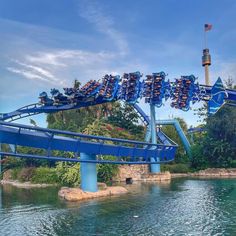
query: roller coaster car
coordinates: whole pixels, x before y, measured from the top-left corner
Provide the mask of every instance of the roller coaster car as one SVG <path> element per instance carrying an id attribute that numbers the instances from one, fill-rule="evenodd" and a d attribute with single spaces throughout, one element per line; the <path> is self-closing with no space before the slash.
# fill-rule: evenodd
<path id="1" fill-rule="evenodd" d="M 155 92 L 154 91 L 153 96 L 159 96 L 160 94 L 160 92 Z"/>
<path id="2" fill-rule="evenodd" d="M 69 101 L 68 97 L 59 92 L 59 90 L 55 89 L 51 89 L 51 94 L 54 101 L 53 105 L 54 103 L 54 105 L 67 104 L 69 103 Z"/>
<path id="3" fill-rule="evenodd" d="M 188 96 L 184 95 L 183 96 L 182 94 L 181 99 L 186 100 L 188 99 Z"/>
<path id="4" fill-rule="evenodd" d="M 70 96 L 74 94 L 76 90 L 77 89 L 71 88 L 63 88 L 64 92 L 65 95 Z"/>
<path id="5" fill-rule="evenodd" d="M 176 108 L 178 108 L 178 106 L 177 102 L 173 102 L 169 105 L 171 105 L 171 107 Z"/>
<path id="6" fill-rule="evenodd" d="M 182 79 L 177 79 L 175 80 L 176 84 L 181 84 L 182 83 Z"/>
<path id="7" fill-rule="evenodd" d="M 39 94 L 39 98 L 42 99 L 48 98 L 48 96 L 46 92 L 43 92 Z"/>
<path id="8" fill-rule="evenodd" d="M 145 86 L 149 86 L 152 85 L 152 81 L 145 81 L 144 84 L 145 82 Z"/>
<path id="9" fill-rule="evenodd" d="M 148 87 L 147 87 L 143 89 L 143 94 L 152 92 L 152 88 Z"/>
<path id="10" fill-rule="evenodd" d="M 44 105 L 53 105 L 53 100 L 49 98 L 46 92 L 43 92 L 39 94 L 40 103 Z"/>
<path id="11" fill-rule="evenodd" d="M 128 73 L 124 73 L 123 76 L 124 79 L 128 79 L 129 78 L 129 74 Z"/>
<path id="12" fill-rule="evenodd" d="M 192 97 L 192 102 L 193 104 L 199 101 L 199 97 L 195 96 Z"/>
<path id="13" fill-rule="evenodd" d="M 160 82 L 164 79 L 160 77 L 156 77 L 155 79 L 154 77 L 154 82 Z"/>
<path id="14" fill-rule="evenodd" d="M 135 81 L 139 79 L 139 78 L 134 76 L 130 76 L 129 81 Z"/>
<path id="15" fill-rule="evenodd" d="M 152 80 L 153 78 L 153 76 L 151 75 L 146 75 L 147 79 L 146 77 L 146 80 Z"/>
<path id="16" fill-rule="evenodd" d="M 149 97 L 153 94 L 149 91 L 145 92 L 143 92 L 142 96 L 145 97 Z"/>
<path id="17" fill-rule="evenodd" d="M 72 102 L 76 102 L 83 101 L 85 99 L 85 95 L 81 90 L 77 90 L 72 98 L 71 97 Z"/>
<path id="18" fill-rule="evenodd" d="M 142 76 L 140 72 L 138 71 L 134 72 L 129 73 L 130 76 L 132 76 L 140 78 Z"/>
<path id="19" fill-rule="evenodd" d="M 84 91 L 88 89 L 93 82 L 93 80 L 89 80 L 91 81 L 88 81 L 85 85 L 81 87 L 81 90 Z"/>
<path id="20" fill-rule="evenodd" d="M 155 90 L 156 88 L 160 89 L 162 86 L 159 84 L 155 85 L 154 86 Z"/>
<path id="21" fill-rule="evenodd" d="M 165 100 L 169 99 L 171 95 L 167 93 L 166 92 L 164 96 Z"/>

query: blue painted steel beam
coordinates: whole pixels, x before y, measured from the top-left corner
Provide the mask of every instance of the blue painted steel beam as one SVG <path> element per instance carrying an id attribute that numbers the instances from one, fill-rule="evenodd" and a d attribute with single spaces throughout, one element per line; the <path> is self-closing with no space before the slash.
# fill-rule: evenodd
<path id="1" fill-rule="evenodd" d="M 202 132 L 206 131 L 206 128 L 202 127 L 194 127 L 196 128 L 192 128 L 188 129 L 188 132 L 189 134 L 198 132 Z"/>
<path id="2" fill-rule="evenodd" d="M 191 158 L 192 154 L 191 156 L 191 146 L 181 127 L 178 121 L 179 120 L 157 120 L 156 123 L 158 125 L 174 125 L 175 128 L 178 134 L 185 149 L 189 157 Z"/>
<path id="3" fill-rule="evenodd" d="M 143 157 L 146 161 L 150 157 L 157 158 L 161 157 L 167 159 L 173 159 L 177 146 L 175 145 L 168 145 L 152 144 L 144 142 L 140 142 L 131 140 L 126 140 L 110 138 L 107 138 L 99 136 L 79 134 L 74 132 L 54 130 L 41 128 L 9 123 L 0 122 L 0 142 L 10 144 L 32 147 L 37 148 L 41 148 L 47 150 L 51 150 L 70 151 L 75 153 L 82 152 L 89 154 L 107 155 L 111 155 L 121 157 L 125 156 L 133 158 Z M 106 141 L 113 142 L 119 145 L 107 144 Z M 57 136 L 59 135 L 68 135 L 72 137 Z"/>
<path id="4" fill-rule="evenodd" d="M 113 160 L 83 160 L 75 158 L 70 158 L 58 156 L 47 156 L 31 154 L 18 153 L 4 152 L 0 152 L 0 155 L 5 156 L 12 156 L 18 158 L 31 158 L 38 159 L 56 161 L 54 162 L 61 161 L 77 163 L 87 163 L 106 164 L 107 164 L 128 165 L 126 164 L 131 165 L 135 164 L 136 165 L 151 164 L 155 164 L 168 163 L 172 161 L 173 161 L 173 159 L 165 160 L 161 159 L 160 161 L 154 161 L 152 162 L 147 160 L 143 161 L 127 161 L 123 160 L 119 161 Z"/>
<path id="5" fill-rule="evenodd" d="M 133 106 L 135 109 L 142 117 L 147 124 L 150 124 L 150 120 L 148 116 L 141 108 L 142 107 L 137 106 L 139 105 L 135 103 Z"/>
<path id="6" fill-rule="evenodd" d="M 227 100 L 232 101 L 236 101 L 236 90 L 234 89 L 225 89 L 225 90 L 228 95 L 228 99 L 227 97 L 226 102 Z M 210 95 L 211 94 L 212 86 L 202 85 L 199 86 L 203 87 L 206 91 L 206 93 Z"/>
<path id="7" fill-rule="evenodd" d="M 98 188 L 97 183 L 97 174 L 96 163 L 88 163 L 84 162 L 86 163 L 81 163 L 80 167 L 81 179 L 81 188 L 83 191 L 92 192 L 97 192 Z M 80 160 L 96 160 L 96 155 L 90 155 L 86 153 L 80 153 Z"/>
<path id="8" fill-rule="evenodd" d="M 152 144 L 156 144 L 157 142 L 156 124 L 155 121 L 156 120 L 155 115 L 155 105 L 151 104 L 150 105 L 150 113 L 151 119 L 150 123 L 151 133 L 151 140 Z M 151 164 L 150 167 L 151 173 L 159 173 L 160 171 L 160 165 L 158 164 Z M 155 157 L 151 157 L 151 161 L 153 161 L 153 158 Z M 159 161 L 159 158 L 161 157 L 157 157 L 157 161 Z"/>
<path id="9" fill-rule="evenodd" d="M 2 155 L 0 154 L 0 176 L 2 172 Z M 1 148 L 1 141 L 0 144 L 0 152 L 2 151 Z"/>

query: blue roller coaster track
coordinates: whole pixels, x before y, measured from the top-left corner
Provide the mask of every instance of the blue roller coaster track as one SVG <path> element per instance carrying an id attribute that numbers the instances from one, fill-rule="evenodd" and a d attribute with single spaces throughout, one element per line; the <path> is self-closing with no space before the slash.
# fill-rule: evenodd
<path id="1" fill-rule="evenodd" d="M 164 72 L 154 73 L 151 75 L 147 75 L 145 80 L 141 81 L 141 72 L 125 73 L 122 80 L 120 76 L 105 75 L 101 83 L 95 80 L 91 80 L 80 89 L 66 88 L 64 94 L 55 89 L 51 89 L 51 99 L 45 91 L 40 94 L 40 103 L 28 105 L 9 113 L 1 114 L 0 121 L 3 120 L 0 124 L 0 142 L 16 145 L 29 146 L 36 148 L 41 148 L 49 150 L 61 150 L 61 145 L 51 145 L 53 142 L 58 143 L 58 139 L 54 134 L 65 135 L 69 135 L 68 133 L 44 129 L 40 131 L 47 135 L 41 140 L 38 129 L 15 124 L 10 124 L 9 122 L 30 116 L 42 113 L 51 113 L 73 109 L 77 109 L 113 101 L 122 100 L 132 105 L 147 126 L 146 142 L 145 147 L 150 147 L 149 142 L 151 138 L 151 120 L 141 108 L 137 104 L 137 99 L 144 97 L 146 102 L 152 106 L 161 107 L 163 99 L 172 99 L 171 107 L 188 111 L 191 101 L 193 105 L 197 101 L 207 101 L 212 107 L 214 113 L 225 103 L 231 105 L 235 105 L 236 97 L 236 90 L 224 89 L 221 79 L 219 78 L 213 87 L 197 84 L 194 75 L 184 76 L 174 82 L 166 81 Z M 146 157 L 151 153 L 155 157 L 154 151 L 148 151 L 144 147 L 142 154 L 143 159 L 135 159 L 140 153 L 135 149 L 139 144 L 137 141 L 134 148 L 129 147 L 129 150 L 133 150 L 133 154 L 130 152 L 116 152 L 124 149 L 120 146 L 113 145 L 110 151 L 105 153 L 116 156 L 119 158 L 126 155 L 126 159 L 113 161 L 115 163 L 119 164 L 151 162 L 152 161 Z M 159 147 L 163 144 L 162 153 L 166 152 L 164 147 L 168 147 L 168 156 L 165 154 L 161 155 L 159 160 L 154 158 L 153 162 L 159 163 L 173 160 L 177 145 L 160 131 L 156 133 L 158 142 L 160 142 Z M 190 145 L 177 121 L 158 121 L 159 125 L 171 124 L 174 125 L 188 153 L 190 157 Z M 92 153 L 98 155 L 105 155 L 101 150 L 105 150 L 104 139 L 91 136 L 91 140 L 101 140 L 91 146 Z M 28 140 L 29 136 L 21 130 L 29 129 L 37 141 L 28 143 L 23 140 Z M 72 151 L 78 154 L 79 150 L 70 150 L 71 142 L 75 144 L 76 140 L 71 140 L 63 151 Z M 72 136 L 77 136 L 81 138 L 82 134 L 69 133 Z M 80 152 L 86 145 L 82 142 L 80 148 Z M 15 152 L 14 156 L 23 156 L 25 155 Z M 56 157 L 46 155 L 45 158 L 51 159 Z M 101 159 L 95 161 L 98 163 L 104 163 Z M 136 142 L 126 140 L 126 144 Z M 112 139 L 106 138 L 106 141 L 115 141 Z M 67 143 L 65 139 L 59 142 L 61 143 Z M 100 148 L 98 153 L 97 147 L 99 142 Z M 13 154 L 0 152 L 2 154 L 14 155 Z M 169 150 L 170 146 L 172 151 L 171 156 Z M 48 145 L 41 146 L 41 142 Z M 68 161 L 73 161 L 68 159 L 62 159 Z M 47 134 L 51 134 L 50 139 Z M 77 158 L 76 161 L 82 161 Z M 15 137 L 11 136 L 15 133 Z"/>
<path id="2" fill-rule="evenodd" d="M 5 152 L 0 150 L 0 155 L 11 156 L 23 158 L 33 158 L 60 161 L 81 162 L 82 184 L 82 189 L 90 191 L 97 191 L 96 180 L 96 163 L 123 164 L 150 164 L 152 172 L 160 172 L 160 163 L 173 162 L 177 149 L 177 145 L 159 129 L 156 128 L 157 125 L 174 125 L 189 156 L 191 156 L 190 149 L 190 145 L 179 124 L 177 121 L 157 121 L 155 117 L 155 107 L 161 107 L 166 100 L 171 99 L 171 107 L 187 111 L 195 102 L 204 101 L 208 102 L 208 114 L 215 114 L 224 104 L 236 106 L 236 90 L 225 89 L 220 77 L 212 87 L 197 84 L 194 75 L 184 76 L 172 82 L 166 80 L 166 76 L 164 72 L 154 73 L 151 75 L 147 75 L 145 80 L 141 81 L 142 76 L 140 72 L 135 72 L 131 73 L 125 73 L 123 77 L 117 76 L 105 75 L 101 82 L 92 79 L 81 88 L 64 88 L 64 94 L 57 89 L 51 89 L 51 97 L 45 92 L 40 93 L 39 97 L 40 102 L 22 107 L 10 113 L 1 114 L 0 119 L 0 143 L 8 144 L 14 147 L 12 152 Z M 34 127 L 26 125 L 11 123 L 9 122 L 41 113 L 51 113 L 92 106 L 109 102 L 112 102 L 122 100 L 133 106 L 147 127 L 145 142 L 109 138 L 100 136 L 88 135 L 65 131 Z M 17 147 L 20 146 L 25 146 L 44 150 L 44 154 L 40 155 L 19 153 Z M 150 118 L 137 104 L 137 100 L 144 97 L 146 103 L 150 104 Z M 104 155 L 110 155 L 116 157 L 116 159 L 106 160 L 102 159 Z M 61 151 L 61 156 L 54 156 L 53 153 L 57 150 Z M 73 158 L 66 157 L 68 152 L 73 153 Z"/>

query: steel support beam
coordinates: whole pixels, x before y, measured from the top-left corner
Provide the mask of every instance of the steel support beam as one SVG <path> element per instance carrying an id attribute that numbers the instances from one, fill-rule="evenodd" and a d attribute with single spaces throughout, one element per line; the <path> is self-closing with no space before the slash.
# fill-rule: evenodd
<path id="1" fill-rule="evenodd" d="M 1 164 L 2 159 L 2 155 L 0 154 L 0 176 L 2 173 L 2 162 Z M 1 153 L 1 142 L 0 144 L 0 151 Z"/>
<path id="2" fill-rule="evenodd" d="M 97 182 L 97 173 L 96 164 L 92 163 L 82 163 L 80 164 L 81 180 L 81 188 L 83 191 L 90 192 L 96 192 L 98 191 Z M 80 153 L 80 159 L 83 160 L 96 160 L 96 155 L 93 155 L 84 153 Z"/>
<path id="3" fill-rule="evenodd" d="M 158 143 L 157 142 L 156 124 L 155 109 L 155 105 L 151 104 L 150 105 L 150 112 L 151 120 L 150 124 L 151 134 L 151 142 L 154 144 Z M 151 173 L 159 173 L 160 171 L 160 164 L 152 164 L 151 163 L 150 168 Z M 154 161 L 155 160 L 152 156 L 151 159 L 151 161 Z M 160 161 L 159 160 L 158 156 L 156 161 Z"/>

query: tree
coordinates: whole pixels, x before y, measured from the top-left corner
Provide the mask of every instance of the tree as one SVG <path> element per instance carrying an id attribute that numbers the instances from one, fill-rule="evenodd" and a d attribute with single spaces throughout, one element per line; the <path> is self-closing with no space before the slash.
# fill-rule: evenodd
<path id="1" fill-rule="evenodd" d="M 145 131 L 144 126 L 140 125 L 139 124 L 139 116 L 132 106 L 128 104 L 122 104 L 117 102 L 117 103 L 114 104 L 112 112 L 112 115 L 108 117 L 108 121 L 109 123 L 118 127 L 120 127 L 127 130 L 132 134 L 136 136 L 136 139 L 140 140 L 144 140 L 144 135 Z"/>

